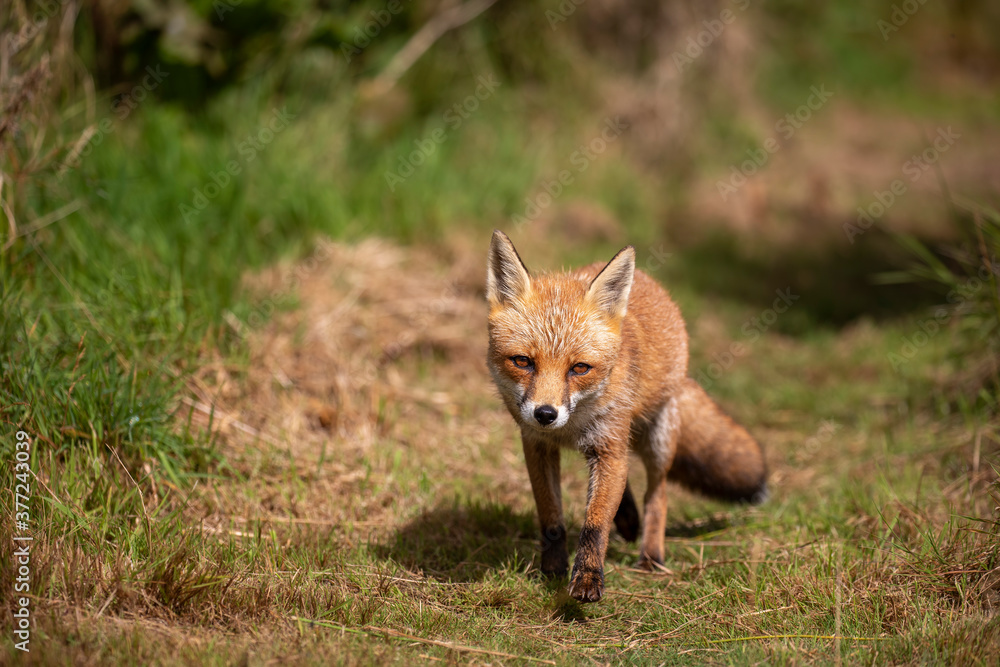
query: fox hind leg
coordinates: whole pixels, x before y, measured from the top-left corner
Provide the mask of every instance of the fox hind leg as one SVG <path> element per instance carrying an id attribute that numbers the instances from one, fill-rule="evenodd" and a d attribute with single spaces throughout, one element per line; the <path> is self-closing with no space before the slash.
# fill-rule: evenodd
<path id="1" fill-rule="evenodd" d="M 615 526 L 619 534 L 628 542 L 632 542 L 636 541 L 639 535 L 640 527 L 640 519 L 639 512 L 635 500 L 628 483 L 626 483 L 625 489 L 620 503 L 614 519 Z"/>
<path id="2" fill-rule="evenodd" d="M 642 525 L 641 555 L 638 566 L 643 569 L 651 570 L 663 563 L 664 553 L 664 536 L 666 524 L 667 502 L 666 477 L 676 450 L 676 445 L 680 429 L 680 418 L 679 407 L 676 399 L 670 399 L 657 416 L 639 435 L 634 446 L 644 464 L 647 475 L 647 488 L 644 500 L 644 514 Z"/>

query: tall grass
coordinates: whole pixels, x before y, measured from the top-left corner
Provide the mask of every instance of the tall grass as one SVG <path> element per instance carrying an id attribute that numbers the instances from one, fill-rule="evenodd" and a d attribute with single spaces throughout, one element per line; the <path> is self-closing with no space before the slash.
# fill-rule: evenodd
<path id="1" fill-rule="evenodd" d="M 914 265 L 910 270 L 883 274 L 877 278 L 883 282 L 920 282 L 939 293 L 943 302 L 933 308 L 920 320 L 919 329 L 907 343 L 913 349 L 902 353 L 907 358 L 931 339 L 943 334 L 949 337 L 949 356 L 958 373 L 951 375 L 944 399 L 964 407 L 978 406 L 995 415 L 1000 401 L 1000 262 L 1000 215 L 991 208 L 969 202 L 957 202 L 956 207 L 957 220 L 963 232 L 964 243 L 945 247 L 935 252 L 913 237 L 902 235 L 899 240 L 913 253 Z"/>
<path id="2" fill-rule="evenodd" d="M 479 78 L 494 71 L 466 70 L 434 94 L 418 120 L 390 127 L 376 120 L 392 110 L 392 99 L 363 100 L 339 51 L 307 48 L 300 61 L 281 64 L 217 95 L 196 111 L 155 100 L 156 90 L 94 95 L 87 75 L 51 54 L 72 54 L 73 43 L 54 19 L 13 57 L 4 89 L 21 102 L 4 107 L 3 151 L 0 160 L 7 231 L 0 254 L 0 409 L 3 421 L 0 455 L 8 460 L 14 440 L 5 436 L 24 429 L 37 444 L 32 470 L 51 485 L 54 509 L 39 516 L 39 524 L 52 535 L 79 535 L 79 527 L 97 521 L 108 540 L 130 542 L 136 516 L 146 516 L 168 496 L 224 469 L 209 430 L 194 426 L 185 396 L 204 393 L 192 376 L 205 354 L 241 355 L 247 326 L 260 326 L 259 312 L 241 286 L 245 272 L 308 251 L 316 234 L 347 238 L 381 235 L 432 243 L 459 225 L 498 226 L 522 208 L 548 145 L 535 143 L 522 127 L 525 109 L 504 83 L 457 125 L 444 114 L 475 93 Z M 400 169 L 401 161 L 410 161 L 413 173 L 393 189 L 387 187 L 386 172 Z M 410 158 L 433 132 L 447 132 L 431 152 Z M 184 68 L 163 64 L 162 80 L 186 76 Z M 321 86 L 339 91 L 337 96 L 313 94 Z M 289 81 L 296 81 L 298 93 L 283 93 Z"/>

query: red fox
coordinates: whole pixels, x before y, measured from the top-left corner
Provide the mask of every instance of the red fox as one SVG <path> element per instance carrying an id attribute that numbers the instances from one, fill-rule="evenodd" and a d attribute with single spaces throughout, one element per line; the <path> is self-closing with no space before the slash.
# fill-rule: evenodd
<path id="1" fill-rule="evenodd" d="M 520 428 L 523 447 L 542 532 L 541 572 L 547 576 L 565 576 L 569 565 L 561 500 L 559 451 L 562 446 L 577 449 L 586 457 L 590 476 L 586 514 L 569 583 L 569 595 L 582 602 L 600 601 L 604 591 L 603 565 L 612 523 L 631 541 L 638 532 L 638 512 L 627 484 L 629 452 L 634 451 L 643 462 L 647 476 L 639 567 L 649 570 L 663 562 L 668 478 L 712 496 L 735 501 L 761 502 L 766 496 L 766 467 L 760 444 L 741 426 L 730 419 L 688 375 L 688 338 L 680 311 L 663 288 L 635 267 L 634 247 L 623 248 L 607 265 L 594 264 L 569 273 L 530 275 L 507 235 L 495 230 L 489 252 L 486 288 L 489 338 L 488 365 L 505 405 Z"/>

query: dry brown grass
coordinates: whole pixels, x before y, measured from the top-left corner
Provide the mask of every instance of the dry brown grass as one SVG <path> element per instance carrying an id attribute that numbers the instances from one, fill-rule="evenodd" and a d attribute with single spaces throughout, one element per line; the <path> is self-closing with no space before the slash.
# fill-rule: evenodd
<path id="1" fill-rule="evenodd" d="M 415 456 L 425 456 L 464 441 L 471 456 L 448 461 L 447 468 L 457 477 L 480 464 L 473 454 L 507 425 L 495 403 L 485 366 L 485 306 L 480 296 L 481 281 L 469 262 L 443 263 L 428 250 L 409 252 L 382 240 L 368 240 L 356 246 L 322 242 L 314 254 L 294 266 L 277 267 L 251 279 L 247 285 L 259 307 L 243 322 L 229 318 L 237 333 L 248 337 L 250 355 L 244 368 L 233 368 L 220 359 L 202 367 L 198 383 L 201 400 L 215 404 L 220 431 L 226 433 L 226 452 L 237 460 L 252 461 L 257 433 L 263 442 L 278 445 L 298 468 L 311 471 L 322 458 L 322 471 L 310 480 L 310 495 L 294 508 L 270 497 L 265 506 L 283 516 L 332 522 L 359 521 L 377 527 L 389 513 L 390 498 L 373 498 L 361 504 L 334 500 L 356 494 L 364 474 L 361 463 L 379 442 L 391 441 Z M 509 470 L 497 480 L 502 490 L 504 477 L 521 492 L 525 489 L 512 459 Z M 255 329 L 256 315 L 277 307 L 272 319 Z M 248 518 L 259 514 L 256 508 L 246 507 L 229 513 Z M 294 289 L 298 307 L 288 311 L 289 289 Z"/>

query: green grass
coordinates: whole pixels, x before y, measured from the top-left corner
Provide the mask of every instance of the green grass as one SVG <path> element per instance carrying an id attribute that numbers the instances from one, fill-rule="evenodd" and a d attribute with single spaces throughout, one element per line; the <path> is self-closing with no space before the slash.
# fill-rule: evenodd
<path id="1" fill-rule="evenodd" d="M 781 109 L 793 109 L 802 103 L 810 86 L 822 84 L 866 107 L 885 110 L 903 110 L 913 117 L 945 116 L 954 122 L 991 116 L 996 105 L 982 104 L 976 100 L 993 98 L 995 91 L 979 86 L 958 89 L 926 85 L 929 77 L 927 70 L 939 67 L 942 54 L 962 51 L 988 60 L 996 57 L 994 47 L 965 8 L 923 3 L 898 26 L 892 24 L 893 10 L 901 4 L 890 0 L 875 2 L 844 1 L 813 6 L 791 1 L 756 7 L 753 18 L 759 22 L 765 41 L 762 75 L 758 83 L 759 92 Z M 893 32 L 887 25 L 899 28 Z"/>
<path id="2" fill-rule="evenodd" d="M 665 573 L 646 575 L 633 570 L 638 548 L 615 539 L 608 553 L 607 599 L 587 607 L 566 598 L 566 582 L 539 579 L 534 510 L 516 437 L 476 357 L 429 344 L 378 364 L 368 431 L 336 431 L 301 444 L 291 426 L 233 431 L 233 418 L 263 420 L 295 392 L 274 376 L 274 404 L 247 399 L 264 345 L 258 336 L 342 285 L 310 269 L 263 296 L 247 275 L 312 258 L 318 237 L 355 242 L 374 236 L 391 238 L 420 261 L 410 280 L 450 295 L 449 270 L 480 263 L 491 228 L 507 228 L 600 130 L 607 112 L 592 76 L 610 79 L 607 63 L 586 62 L 569 24 L 548 35 L 538 16 L 511 11 L 497 24 L 450 36 L 409 74 L 394 98 L 367 99 L 338 52 L 311 45 L 271 72 L 251 73 L 195 109 L 150 98 L 122 121 L 102 97 L 95 121 L 111 121 L 74 167 L 59 175 L 58 161 L 21 173 L 35 140 L 28 132 L 10 140 L 1 163 L 21 230 L 70 202 L 75 211 L 13 242 L 0 256 L 0 460 L 13 461 L 16 430 L 30 434 L 33 638 L 26 664 L 411 663 L 415 661 L 668 664 L 833 663 L 994 664 L 1000 651 L 998 553 L 995 281 L 959 304 L 945 327 L 897 368 L 892 361 L 942 299 L 923 288 L 873 288 L 871 274 L 906 265 L 908 256 L 874 232 L 848 254 L 836 247 L 807 250 L 730 232 L 688 233 L 706 219 L 683 220 L 687 160 L 652 167 L 634 159 L 628 135 L 574 177 L 545 219 L 572 203 L 605 211 L 621 225 L 607 237 L 577 238 L 542 219 L 527 226 L 526 260 L 554 268 L 607 258 L 626 241 L 637 245 L 640 266 L 659 248 L 674 254 L 652 273 L 671 288 L 692 331 L 692 374 L 707 370 L 738 341 L 746 346 L 713 381 L 709 392 L 765 442 L 775 496 L 760 509 L 735 508 L 681 493 L 671 496 Z M 801 10 L 801 18 L 773 9 L 759 21 L 777 60 L 762 56 L 761 99 L 782 110 L 822 75 L 888 114 L 976 116 L 968 90 L 951 99 L 922 91 L 906 35 L 894 35 L 887 52 L 866 27 L 885 7 L 857 15 L 855 3 Z M 690 145 L 756 146 L 738 115 L 714 108 Z M 975 251 L 946 260 L 915 250 L 930 268 L 907 274 L 955 288 L 977 264 Z M 567 454 L 565 501 L 572 541 L 583 515 L 586 481 L 584 462 Z M 445 114 L 492 71 L 502 85 L 456 128 Z M 388 190 L 385 175 L 438 129 L 446 136 L 404 182 Z M 802 299 L 752 341 L 743 329 L 791 285 Z M 385 304 L 364 291 L 348 313 L 359 331 L 377 335 Z M 456 300 L 465 343 L 480 334 L 477 286 L 463 285 Z M 239 144 L 266 126 L 276 110 L 287 110 L 292 119 L 250 158 Z M 197 198 L 232 163 L 240 170 L 194 213 Z M 83 129 L 85 107 L 69 105 L 53 127 Z M 292 330 L 289 356 L 308 353 L 309 321 Z M 0 560 L 12 563 L 14 525 L 0 521 Z M 13 609 L 14 570 L 0 567 L 0 600 Z M 996 215 L 986 212 L 986 243 L 997 248 Z M 513 27 L 526 34 L 527 50 L 502 38 Z M 9 620 L 2 621 L 5 657 L 14 656 Z M 729 163 L 729 154 L 691 157 L 696 164 Z M 2 516 L 14 516 L 14 494 L 0 494 Z M 14 489 L 15 469 L 3 465 L 0 487 Z M 374 50 L 361 66 L 367 73 L 389 53 Z M 226 407 L 222 414 L 191 409 L 194 402 Z M 913 31 L 936 16 L 928 5 Z M 427 328 L 448 318 L 432 311 Z"/>
<path id="3" fill-rule="evenodd" d="M 77 531 L 42 547 L 36 566 L 45 599 L 64 600 L 40 613 L 37 661 L 72 661 L 100 655 L 102 661 L 224 662 L 245 652 L 255 661 L 293 655 L 296 662 L 320 664 L 333 652 L 352 663 L 407 662 L 421 657 L 471 659 L 494 652 L 571 664 L 612 660 L 639 664 L 765 661 L 830 660 L 838 648 L 844 662 L 982 662 L 996 655 L 999 628 L 973 596 L 998 564 L 996 525 L 961 518 L 991 501 L 964 468 L 969 443 L 959 427 L 926 432 L 912 418 L 885 416 L 860 393 L 846 405 L 861 423 L 841 422 L 829 446 L 808 450 L 809 423 L 757 428 L 800 434 L 800 447 L 769 446 L 772 467 L 794 477 L 809 469 L 819 473 L 816 484 L 780 484 L 771 503 L 748 512 L 686 497 L 674 506 L 666 559 L 671 575 L 646 575 L 630 569 L 637 557 L 636 547 L 616 540 L 608 553 L 608 597 L 598 605 L 583 607 L 565 597 L 565 582 L 546 583 L 537 577 L 533 510 L 528 495 L 490 500 L 490 471 L 481 471 L 482 482 L 449 478 L 450 460 L 401 451 L 398 443 L 387 439 L 348 464 L 369 466 L 367 478 L 337 497 L 343 511 L 360 512 L 369 499 L 388 503 L 389 520 L 375 528 L 348 520 L 313 526 L 274 520 L 198 527 L 151 507 L 148 525 L 133 507 L 130 534 L 111 538 L 118 547 L 99 547 L 107 529 L 100 519 L 123 509 L 114 505 L 86 510 L 48 501 Z M 281 490 L 279 505 L 308 507 L 317 497 L 284 451 L 263 446 L 262 475 L 210 482 L 217 495 L 252 496 Z M 75 624 L 65 616 L 73 608 L 92 615 L 102 608 L 109 619 L 155 618 L 186 633 L 163 633 L 140 623 Z M 78 544 L 73 577 L 59 577 L 60 560 L 72 544 Z M 810 414 L 787 400 L 773 400 L 767 414 Z M 572 536 L 582 513 L 582 496 L 567 497 Z M 569 476 L 580 491 L 584 474 L 582 461 L 567 456 Z M 108 573 L 94 568 L 101 561 L 117 565 Z M 72 490 L 70 482 L 54 478 L 49 484 Z M 232 462 L 239 471 L 248 464 L 239 456 Z M 39 469 L 60 469 L 50 458 Z M 467 443 L 446 441 L 445 447 L 465 448 Z M 762 352 L 773 364 L 780 357 Z"/>
<path id="4" fill-rule="evenodd" d="M 391 431 L 364 450 L 334 439 L 335 459 L 248 439 L 246 448 L 227 448 L 227 465 L 197 485 L 151 486 L 157 477 L 132 468 L 144 500 L 121 463 L 84 438 L 60 450 L 36 437 L 32 469 L 44 472 L 50 494 L 36 489 L 35 519 L 43 537 L 32 560 L 39 606 L 32 658 L 41 663 L 98 660 L 103 663 L 209 664 L 280 659 L 322 665 L 335 653 L 342 662 L 368 664 L 434 659 L 675 664 L 829 661 L 839 652 L 842 662 L 989 663 L 1000 644 L 1000 628 L 988 614 L 998 562 L 996 522 L 990 519 L 986 467 L 996 460 L 996 429 L 974 411 L 969 420 L 936 415 L 937 404 L 912 378 L 893 373 L 888 356 L 913 324 L 905 320 L 788 338 L 775 331 L 765 335 L 712 387 L 712 393 L 764 440 L 777 481 L 771 502 L 753 510 L 733 508 L 681 494 L 672 500 L 666 559 L 669 574 L 647 575 L 633 570 L 637 549 L 617 539 L 608 551 L 608 597 L 586 608 L 566 598 L 565 583 L 538 579 L 535 519 L 513 430 L 482 381 L 482 394 L 461 398 L 457 417 L 436 426 L 389 417 Z M 751 311 L 740 300 L 711 302 L 727 333 L 708 335 L 692 316 L 694 369 L 709 363 L 714 349 L 728 346 Z M 446 390 L 452 360 L 401 357 L 393 366 L 407 377 L 424 376 L 428 391 Z M 567 510 L 572 541 L 583 513 L 585 466 L 567 453 Z M 913 362 L 927 373 L 947 362 L 948 341 L 940 337 Z M 450 433 L 456 423 L 482 423 L 484 412 L 501 426 L 468 439 Z M 323 485 L 344 475 L 342 471 L 365 471 L 329 493 Z M 970 461 L 978 432 L 982 446 L 978 474 Z M 50 389 L 55 383 L 37 370 L 28 379 Z M 138 439 L 118 433 L 124 452 Z"/>

